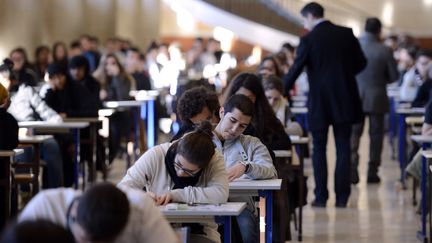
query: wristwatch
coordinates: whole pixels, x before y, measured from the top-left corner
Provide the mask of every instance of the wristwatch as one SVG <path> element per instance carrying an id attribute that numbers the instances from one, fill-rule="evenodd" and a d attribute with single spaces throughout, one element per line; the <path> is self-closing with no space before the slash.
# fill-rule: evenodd
<path id="1" fill-rule="evenodd" d="M 251 167 L 249 162 L 244 161 L 240 161 L 238 162 L 245 166 L 245 174 L 249 172 L 250 168 Z"/>

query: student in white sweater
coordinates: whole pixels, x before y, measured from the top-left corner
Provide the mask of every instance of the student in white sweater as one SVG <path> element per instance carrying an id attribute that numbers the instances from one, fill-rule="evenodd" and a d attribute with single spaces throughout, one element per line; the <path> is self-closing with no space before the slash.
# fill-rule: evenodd
<path id="1" fill-rule="evenodd" d="M 181 138 L 171 143 L 165 143 L 154 147 L 150 149 L 140 157 L 138 161 L 128 170 L 126 175 L 117 186 L 122 187 L 127 187 L 139 189 L 145 188 L 147 192 L 155 201 L 157 205 L 164 205 L 171 202 L 196 203 L 225 203 L 228 198 L 228 181 L 224 161 L 221 155 L 215 151 L 214 145 L 212 141 L 212 128 L 210 122 L 202 122 L 195 131 L 186 134 Z M 191 239 L 200 238 L 198 242 L 203 242 L 208 239 L 212 242 L 220 242 L 220 237 L 215 222 L 201 226 L 194 223 L 191 227 Z"/>
<path id="2" fill-rule="evenodd" d="M 27 205 L 18 217 L 18 221 L 34 220 L 45 219 L 68 228 L 74 236 L 76 242 L 80 243 L 89 242 L 119 242 L 123 243 L 160 242 L 178 242 L 176 235 L 168 223 L 163 217 L 150 198 L 146 194 L 139 190 L 128 189 L 123 192 L 113 185 L 109 183 L 101 183 L 93 186 L 83 193 L 69 188 L 62 188 L 46 190 L 39 192 Z"/>

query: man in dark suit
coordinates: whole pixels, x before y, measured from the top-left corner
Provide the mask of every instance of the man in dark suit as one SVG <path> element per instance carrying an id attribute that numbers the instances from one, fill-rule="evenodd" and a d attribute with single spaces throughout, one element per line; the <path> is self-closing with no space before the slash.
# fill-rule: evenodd
<path id="1" fill-rule="evenodd" d="M 378 168 L 381 162 L 381 156 L 384 134 L 384 114 L 389 111 L 389 102 L 386 89 L 387 84 L 391 83 L 397 80 L 399 76 L 396 62 L 393 56 L 393 52 L 391 49 L 380 42 L 381 26 L 380 20 L 376 18 L 367 18 L 365 26 L 365 31 L 359 39 L 361 47 L 368 61 L 366 68 L 356 76 L 364 113 L 369 117 L 369 134 L 370 138 L 368 171 L 367 180 L 368 183 L 377 183 L 381 181 L 378 175 Z M 352 127 L 351 148 L 352 169 L 351 182 L 355 184 L 359 183 L 359 178 L 357 170 L 359 159 L 358 151 L 359 141 L 363 131 L 364 123 L 364 119 Z"/>
<path id="2" fill-rule="evenodd" d="M 351 176 L 350 147 L 351 126 L 362 118 L 362 108 L 355 77 L 366 65 L 366 61 L 359 44 L 351 29 L 335 25 L 324 19 L 324 8 L 314 1 L 304 6 L 301 12 L 304 19 L 304 27 L 311 31 L 302 38 L 297 50 L 297 56 L 292 67 L 284 77 L 286 95 L 305 66 L 306 67 L 309 80 L 308 115 L 309 127 L 313 137 L 313 158 L 314 175 L 316 186 L 315 191 L 315 200 L 312 205 L 318 207 L 325 207 L 328 198 L 327 179 L 327 166 L 326 151 L 328 128 L 332 124 L 336 144 L 337 154 L 335 178 L 336 207 L 346 207 L 350 193 Z"/>

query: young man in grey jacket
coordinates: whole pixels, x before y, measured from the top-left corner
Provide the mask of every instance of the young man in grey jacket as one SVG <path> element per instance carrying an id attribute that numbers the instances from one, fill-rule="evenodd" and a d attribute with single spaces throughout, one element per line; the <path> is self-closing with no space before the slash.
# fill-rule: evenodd
<path id="1" fill-rule="evenodd" d="M 229 182 L 237 178 L 262 179 L 268 179 L 277 178 L 277 173 L 272 161 L 270 154 L 266 147 L 258 138 L 242 134 L 251 121 L 254 111 L 254 106 L 251 100 L 247 97 L 243 95 L 232 95 L 220 110 L 220 121 L 214 131 L 213 141 L 218 151 L 223 154 L 228 175 Z M 248 206 L 237 218 L 242 236 L 244 242 L 259 242 L 259 235 L 256 211 L 252 197 L 230 197 L 230 201 L 248 202 Z"/>

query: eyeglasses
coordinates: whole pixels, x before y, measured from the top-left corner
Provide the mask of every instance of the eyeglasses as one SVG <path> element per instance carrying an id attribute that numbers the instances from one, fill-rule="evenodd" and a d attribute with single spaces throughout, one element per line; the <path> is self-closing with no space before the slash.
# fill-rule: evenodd
<path id="1" fill-rule="evenodd" d="M 195 177 L 199 173 L 199 169 L 198 171 L 191 170 L 184 168 L 182 164 L 178 162 L 178 158 L 176 157 L 174 161 L 174 164 L 177 169 L 181 170 L 187 175 L 190 177 Z"/>

